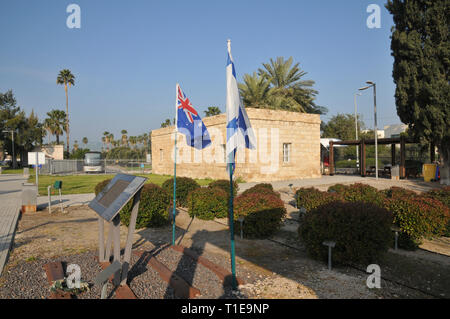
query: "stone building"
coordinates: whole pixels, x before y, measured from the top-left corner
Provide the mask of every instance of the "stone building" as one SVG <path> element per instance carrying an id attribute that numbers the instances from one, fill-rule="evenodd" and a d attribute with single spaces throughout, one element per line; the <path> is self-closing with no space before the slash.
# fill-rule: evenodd
<path id="1" fill-rule="evenodd" d="M 256 150 L 237 150 L 235 177 L 250 182 L 259 182 L 320 177 L 320 125 L 321 121 L 319 115 L 275 110 L 248 108 L 247 112 L 257 140 Z M 187 146 L 184 134 L 178 133 L 177 144 L 177 176 L 183 176 L 197 178 L 227 179 L 225 151 L 226 139 L 226 114 L 221 114 L 203 119 L 211 137 L 212 144 L 201 151 Z M 175 127 L 170 127 L 153 130 L 151 135 L 152 155 L 152 172 L 156 174 L 173 175 L 174 165 L 174 155 Z"/>

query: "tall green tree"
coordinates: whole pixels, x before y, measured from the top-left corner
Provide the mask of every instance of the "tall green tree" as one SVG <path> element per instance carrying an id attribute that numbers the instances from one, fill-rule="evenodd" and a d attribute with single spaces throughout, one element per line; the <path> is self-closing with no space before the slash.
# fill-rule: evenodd
<path id="1" fill-rule="evenodd" d="M 68 87 L 70 87 L 75 84 L 75 77 L 71 72 L 71 71 L 67 69 L 64 69 L 59 72 L 56 82 L 59 85 L 64 85 L 65 92 L 66 98 L 66 134 L 67 142 L 66 149 L 67 153 L 70 153 L 69 143 L 70 139 L 69 117 L 68 102 Z"/>
<path id="2" fill-rule="evenodd" d="M 219 107 L 214 106 L 210 106 L 206 111 L 204 111 L 206 117 L 213 116 L 221 114 L 221 112 L 219 108 Z"/>
<path id="3" fill-rule="evenodd" d="M 323 125 L 322 134 L 322 138 L 337 138 L 343 140 L 352 140 L 356 139 L 356 134 L 355 119 L 354 114 L 337 114 L 331 118 L 328 122 Z M 358 136 L 361 136 L 361 130 L 365 129 L 365 123 L 361 120 L 361 116 L 359 114 L 358 119 Z"/>
<path id="4" fill-rule="evenodd" d="M 246 107 L 261 108 L 269 108 L 270 103 L 271 93 L 270 85 L 271 83 L 267 77 L 262 75 L 258 75 L 255 71 L 252 75 L 246 74 L 243 77 L 243 83 L 239 83 L 239 89 L 243 102 Z"/>
<path id="5" fill-rule="evenodd" d="M 122 145 L 128 145 L 128 140 L 127 133 L 128 135 L 127 129 L 126 131 L 125 129 L 121 131 L 122 137 Z"/>
<path id="6" fill-rule="evenodd" d="M 82 140 L 82 142 L 85 146 L 86 147 L 88 143 L 88 138 L 87 137 L 83 137 Z"/>
<path id="7" fill-rule="evenodd" d="M 26 153 L 32 150 L 34 146 L 41 145 L 45 132 L 42 124 L 34 113 L 33 110 L 28 118 L 24 111 L 18 106 L 12 90 L 10 90 L 5 93 L 0 93 L 0 147 L 6 150 L 9 154 L 13 154 L 12 150 L 14 146 L 13 167 L 16 167 L 16 157 L 19 155 L 23 162 L 25 159 Z M 10 131 L 14 131 L 14 144 L 12 141 L 12 137 Z M 2 132 L 6 130 L 9 132 Z"/>
<path id="8" fill-rule="evenodd" d="M 51 135 L 55 135 L 56 139 L 56 144 L 60 143 L 59 137 L 62 136 L 67 127 L 66 123 L 67 119 L 66 113 L 64 111 L 55 109 L 47 113 L 47 117 L 44 121 L 44 127 Z"/>
<path id="9" fill-rule="evenodd" d="M 321 114 L 325 114 L 328 109 L 316 105 L 314 101 L 318 92 L 313 89 L 315 82 L 311 80 L 302 80 L 307 73 L 299 68 L 299 63 L 293 64 L 293 57 L 289 57 L 286 61 L 284 57 L 278 57 L 275 59 L 270 59 L 269 63 L 263 63 L 263 67 L 258 69 L 258 73 L 254 72 L 253 75 L 245 74 L 243 78 L 243 83 L 238 84 L 245 107 L 277 109 L 299 112 L 303 112 Z"/>
<path id="10" fill-rule="evenodd" d="M 386 7 L 393 16 L 394 24 L 391 37 L 391 49 L 394 59 L 393 76 L 396 87 L 395 97 L 398 114 L 402 122 L 409 125 L 409 134 L 423 141 L 434 143 L 438 148 L 444 166 L 441 170 L 442 183 L 450 184 L 450 92 L 449 77 L 450 55 L 449 29 L 450 21 L 450 0 L 419 0 L 413 1 L 389 0 Z"/>

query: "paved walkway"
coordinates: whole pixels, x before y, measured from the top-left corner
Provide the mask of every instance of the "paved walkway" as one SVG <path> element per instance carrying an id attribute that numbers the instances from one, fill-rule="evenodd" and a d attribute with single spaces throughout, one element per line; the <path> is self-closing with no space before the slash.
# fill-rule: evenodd
<path id="1" fill-rule="evenodd" d="M 293 187 L 293 188 L 308 187 L 316 187 L 324 185 L 332 185 L 338 183 L 355 183 L 359 182 L 368 181 L 370 178 L 364 178 L 359 176 L 349 175 L 337 175 L 331 176 L 325 175 L 320 178 L 304 179 L 300 179 L 284 181 L 276 181 L 270 182 L 274 188 L 274 189 L 278 190 Z M 244 191 L 259 183 L 256 182 L 252 183 L 245 183 L 239 184 L 239 192 Z"/>
<path id="2" fill-rule="evenodd" d="M 95 193 L 89 193 L 85 194 L 77 194 L 63 195 L 61 196 L 63 207 L 75 206 L 84 205 L 88 205 L 95 197 Z M 39 196 L 37 200 L 38 210 L 44 209 L 48 207 L 48 196 Z M 51 198 L 52 211 L 55 210 L 60 209 L 60 203 L 59 194 L 57 195 L 52 195 Z"/>
<path id="3" fill-rule="evenodd" d="M 2 174 L 0 177 L 0 276 L 9 256 L 9 252 L 12 246 L 15 232 L 20 213 L 22 185 L 27 180 L 20 175 L 8 175 Z"/>

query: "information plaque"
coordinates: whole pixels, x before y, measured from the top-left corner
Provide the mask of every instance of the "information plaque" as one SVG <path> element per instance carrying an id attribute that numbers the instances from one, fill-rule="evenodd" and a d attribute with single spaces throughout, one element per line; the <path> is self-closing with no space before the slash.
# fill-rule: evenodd
<path id="1" fill-rule="evenodd" d="M 99 230 L 99 262 L 104 263 L 111 263 L 111 249 L 114 248 L 113 257 L 114 272 L 115 273 L 113 282 L 115 286 L 122 285 L 126 285 L 134 233 L 139 208 L 140 196 L 142 188 L 147 178 L 137 176 L 122 174 L 117 174 L 100 193 L 87 205 L 98 214 Z M 130 218 L 128 228 L 128 233 L 123 258 L 121 257 L 120 236 L 120 210 L 133 198 Z M 100 281 L 112 271 L 108 266 L 98 277 Z M 108 238 L 105 246 L 104 226 L 105 220 L 109 226 Z M 107 281 L 103 285 L 101 298 L 105 298 Z"/>
<path id="2" fill-rule="evenodd" d="M 89 204 L 88 206 L 96 212 L 100 217 L 109 222 L 111 222 L 114 218 L 143 185 L 146 182 L 147 178 L 137 176 L 122 174 L 117 174 L 112 180 Z"/>

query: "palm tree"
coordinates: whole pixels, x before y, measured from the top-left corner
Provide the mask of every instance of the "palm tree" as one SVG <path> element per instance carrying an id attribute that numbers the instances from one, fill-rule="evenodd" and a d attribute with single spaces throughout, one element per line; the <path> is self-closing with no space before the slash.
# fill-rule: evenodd
<path id="1" fill-rule="evenodd" d="M 59 144 L 59 136 L 63 135 L 63 134 L 67 127 L 66 123 L 67 119 L 66 113 L 64 111 L 55 109 L 47 113 L 47 117 L 48 116 L 44 121 L 44 127 L 51 135 L 55 135 L 56 137 L 56 144 Z"/>
<path id="2" fill-rule="evenodd" d="M 127 130 L 123 130 L 121 131 L 122 137 L 122 143 L 123 145 L 128 144 L 127 133 L 128 133 Z"/>
<path id="3" fill-rule="evenodd" d="M 73 147 L 75 152 L 76 151 L 77 151 L 79 146 L 78 143 L 77 139 L 76 141 L 75 139 Z"/>
<path id="4" fill-rule="evenodd" d="M 134 148 L 135 144 L 136 146 L 137 140 L 136 136 L 130 136 L 129 139 L 129 141 L 132 147 Z"/>
<path id="5" fill-rule="evenodd" d="M 83 137 L 82 141 L 85 146 L 86 147 L 88 143 L 88 138 L 87 137 Z"/>
<path id="6" fill-rule="evenodd" d="M 112 149 L 114 144 L 114 135 L 111 133 L 110 132 L 108 136 L 109 146 L 110 144 L 110 149 Z"/>
<path id="7" fill-rule="evenodd" d="M 109 134 L 111 134 L 107 131 L 106 130 L 103 134 L 103 135 L 105 138 L 106 149 L 108 152 L 109 148 L 108 145 L 110 141 L 109 138 Z"/>
<path id="8" fill-rule="evenodd" d="M 106 139 L 104 136 L 101 138 L 103 146 L 102 147 L 102 152 L 103 150 L 105 145 Z"/>
<path id="9" fill-rule="evenodd" d="M 62 85 L 64 84 L 65 91 L 66 97 L 66 127 L 67 145 L 66 149 L 69 154 L 69 139 L 70 141 L 69 134 L 70 131 L 69 126 L 69 121 L 68 100 L 68 85 L 69 87 L 75 84 L 75 77 L 71 72 L 71 71 L 67 69 L 62 69 L 64 70 L 61 70 L 57 77 L 56 84 Z"/>
<path id="10" fill-rule="evenodd" d="M 219 108 L 219 107 L 214 106 L 210 106 L 206 111 L 204 111 L 206 117 L 213 116 L 221 114 L 221 112 Z"/>
<path id="11" fill-rule="evenodd" d="M 271 95 L 270 82 L 266 76 L 259 75 L 254 72 L 253 75 L 245 74 L 243 78 L 244 82 L 239 84 L 239 89 L 245 106 L 258 108 L 263 107 L 268 107 L 269 103 L 268 102 L 269 98 Z"/>
<path id="12" fill-rule="evenodd" d="M 315 82 L 311 80 L 301 80 L 307 73 L 299 68 L 299 63 L 293 65 L 293 58 L 291 57 L 286 60 L 282 57 L 277 57 L 276 60 L 270 59 L 270 63 L 263 63 L 263 68 L 258 69 L 258 74 L 263 77 L 267 78 L 271 85 L 271 100 L 272 108 L 279 108 L 292 111 L 313 113 L 325 111 L 327 109 L 316 106 L 314 102 L 315 96 L 318 92 L 312 88 Z"/>
<path id="13" fill-rule="evenodd" d="M 166 119 L 165 122 L 161 123 L 161 128 L 163 128 L 171 126 L 171 122 L 170 119 Z"/>

